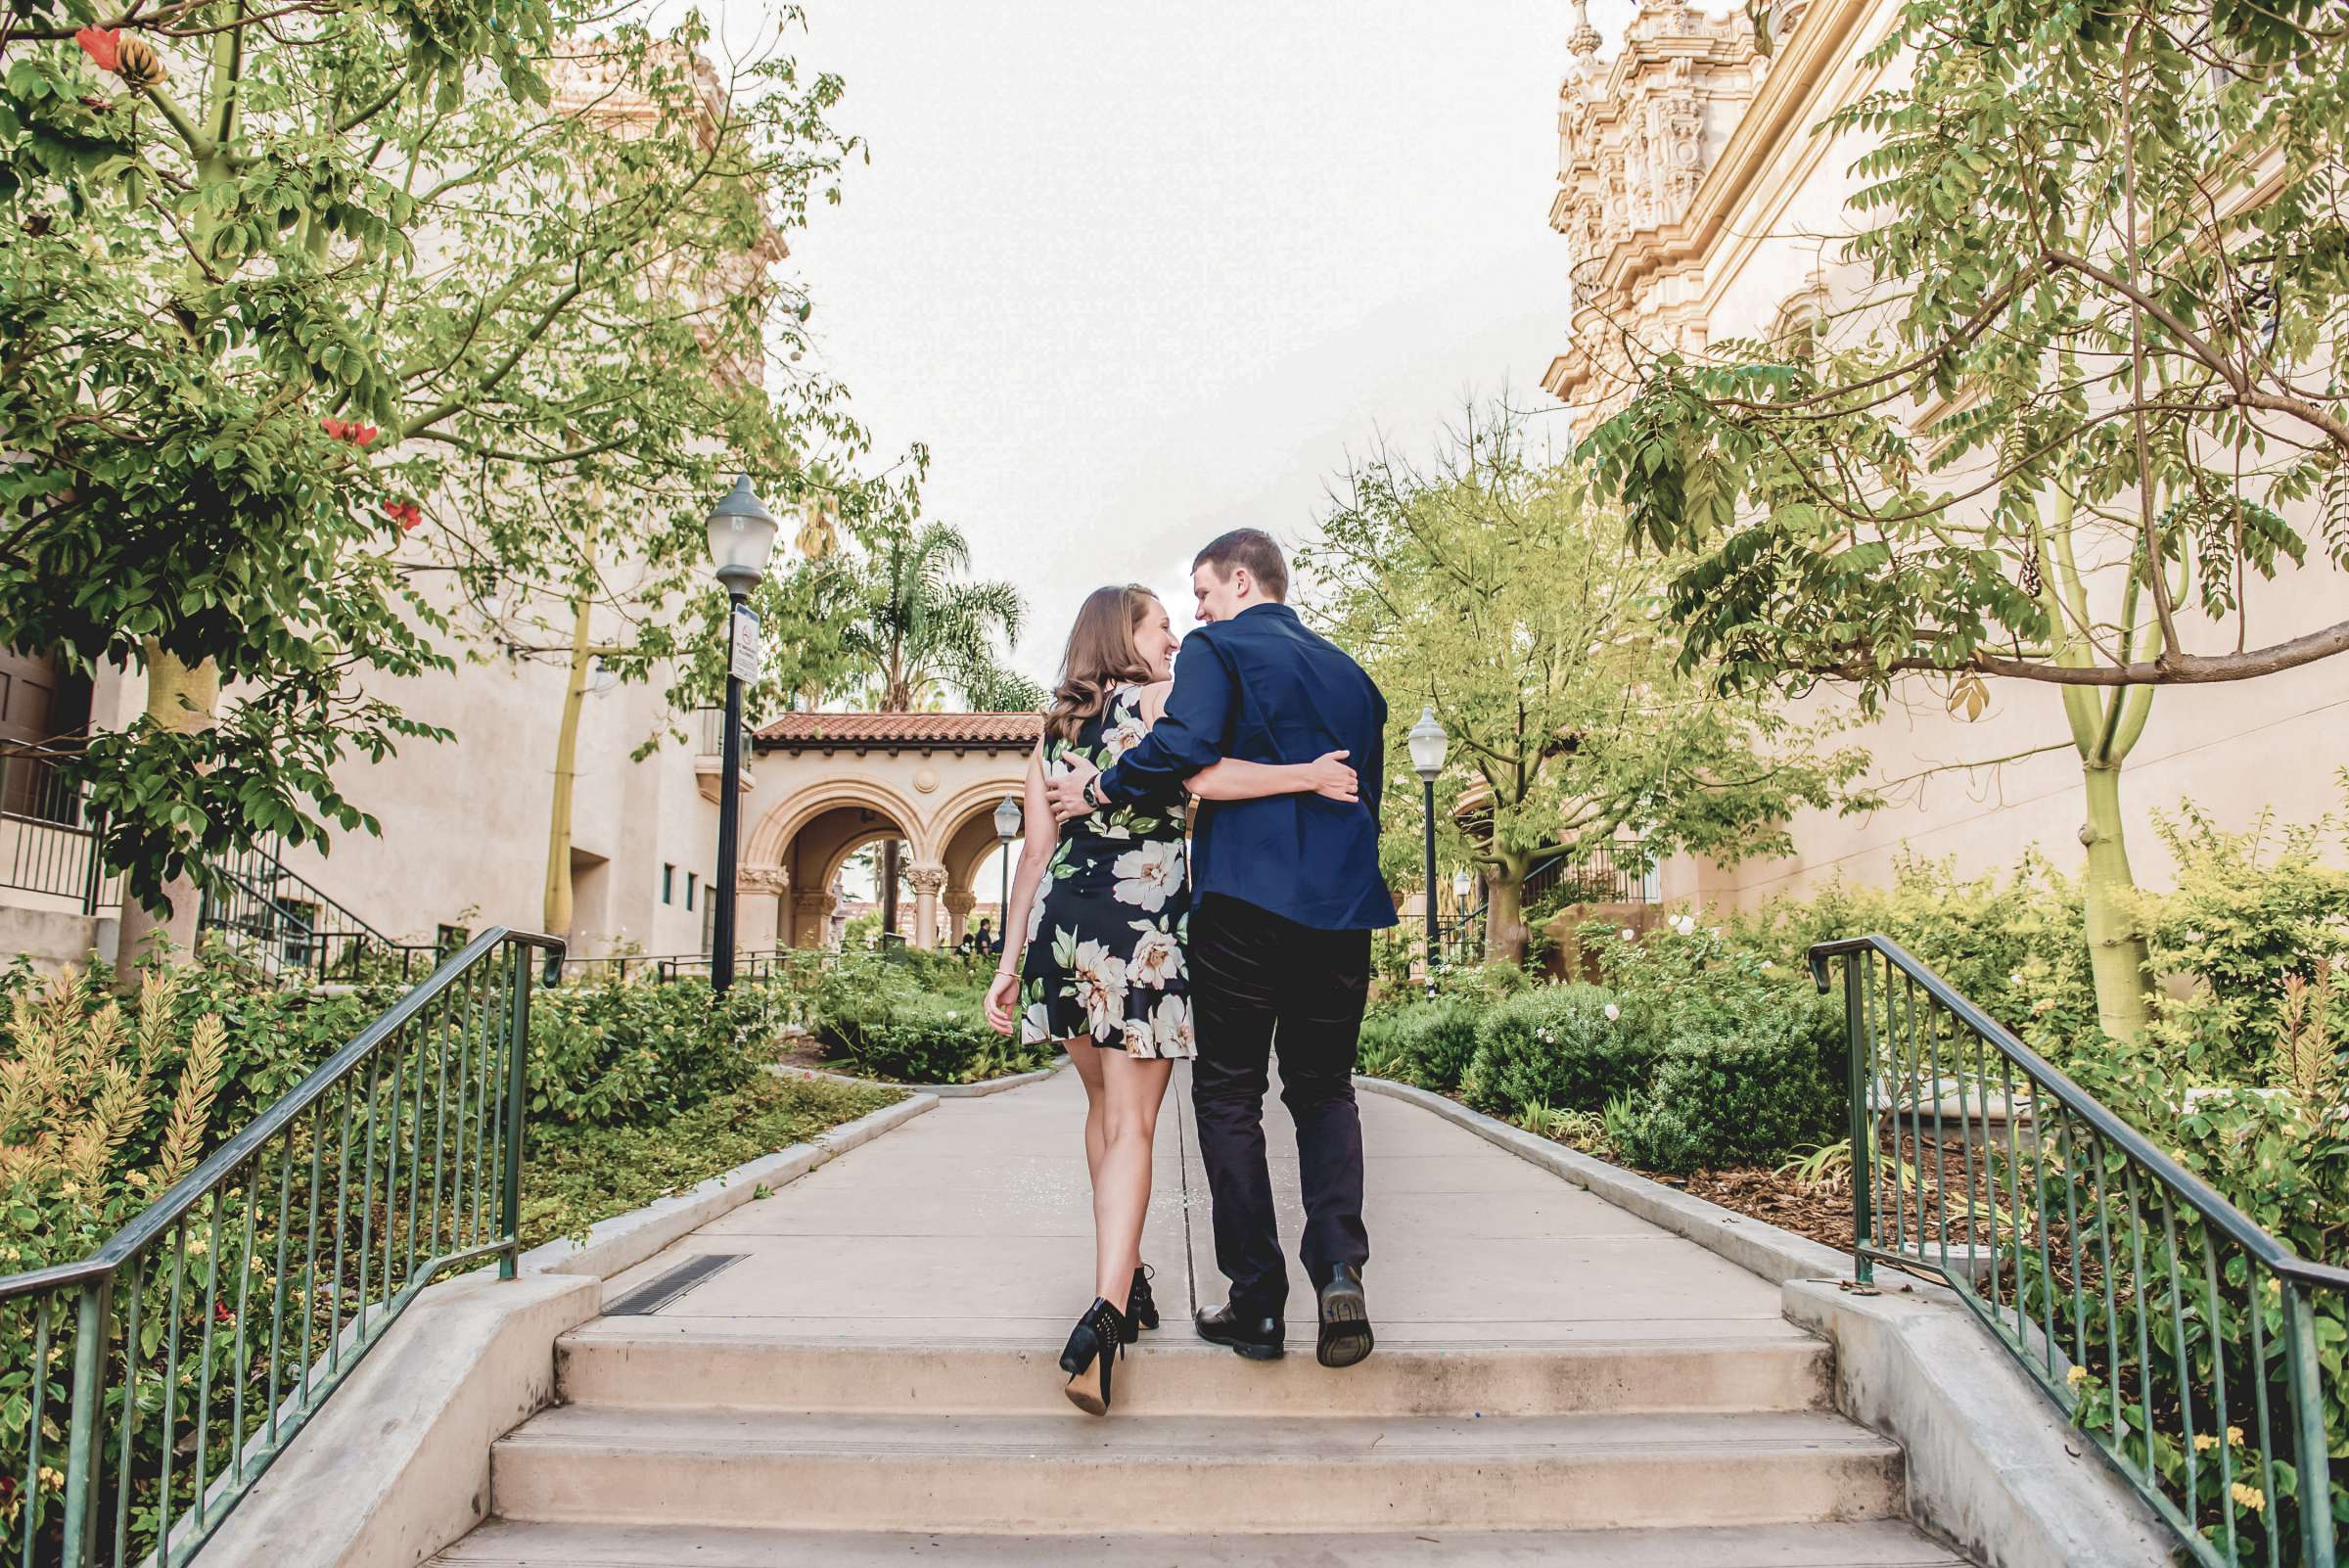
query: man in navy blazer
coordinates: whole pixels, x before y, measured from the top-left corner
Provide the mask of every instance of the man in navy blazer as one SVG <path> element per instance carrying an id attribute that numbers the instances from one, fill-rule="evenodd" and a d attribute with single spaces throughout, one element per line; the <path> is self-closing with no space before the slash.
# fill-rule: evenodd
<path id="1" fill-rule="evenodd" d="M 1192 1093 L 1212 1194 L 1218 1264 L 1231 1283 L 1227 1304 L 1197 1314 L 1200 1334 L 1255 1360 L 1281 1356 L 1287 1287 L 1261 1121 L 1271 1051 L 1277 1043 L 1284 1100 L 1295 1122 L 1307 1221 L 1300 1252 L 1319 1301 L 1318 1360 L 1348 1366 L 1369 1355 L 1373 1341 L 1360 1276 L 1367 1255 L 1359 1119 L 1352 1082 L 1367 987 L 1370 931 L 1397 923 L 1392 899 L 1378 871 L 1376 808 L 1383 781 L 1385 699 L 1354 659 L 1308 628 L 1286 602 L 1288 569 L 1276 542 L 1259 530 L 1239 530 L 1214 540 L 1195 557 L 1192 576 L 1202 627 L 1181 642 L 1163 717 L 1104 773 L 1082 765 L 1047 784 L 1055 814 L 1064 821 L 1102 806 L 1156 794 L 1226 757 L 1267 763 L 1307 762 L 1333 751 L 1348 753 L 1363 783 L 1350 803 L 1303 793 L 1201 805 L 1193 829 L 1188 952 L 1198 1043 Z"/>

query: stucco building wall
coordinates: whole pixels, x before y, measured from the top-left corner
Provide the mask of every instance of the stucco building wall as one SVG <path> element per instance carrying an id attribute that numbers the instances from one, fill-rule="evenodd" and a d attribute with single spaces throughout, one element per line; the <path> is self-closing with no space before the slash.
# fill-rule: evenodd
<path id="1" fill-rule="evenodd" d="M 1549 216 L 1570 250 L 1575 328 L 1543 383 L 1568 404 L 1579 435 L 1621 406 L 1631 388 L 1624 333 L 1650 349 L 1676 346 L 1693 353 L 1735 338 L 1771 338 L 1807 323 L 1828 339 L 1865 332 L 1872 306 L 1864 270 L 1841 260 L 1842 242 L 1854 229 L 1851 165 L 1865 147 L 1811 131 L 1839 106 L 1902 80 L 1907 62 L 1864 63 L 1895 20 L 1894 0 L 1778 0 L 1767 8 L 1775 49 L 1764 58 L 1742 9 L 1714 14 L 1644 0 L 1619 39 L 1602 39 L 1577 6 L 1559 100 L 1560 186 Z M 1972 722 L 1950 713 L 1939 681 L 1905 678 L 1880 716 L 1844 732 L 1840 742 L 1867 748 L 1888 807 L 1861 817 L 1806 810 L 1791 823 L 1795 853 L 1723 867 L 1681 856 L 1662 868 L 1663 896 L 1747 908 L 1773 896 L 1812 894 L 1831 877 L 1883 883 L 1902 854 L 1952 860 L 1965 875 L 2009 868 L 2034 845 L 2067 872 L 2078 870 L 2084 789 L 2054 688 L 1994 678 L 1990 711 Z M 2335 659 L 2253 681 L 2159 690 L 2147 727 L 2122 774 L 2133 867 L 2142 883 L 2161 886 L 2174 869 L 2149 820 L 2189 799 L 2227 827 L 2245 827 L 2271 808 L 2280 821 L 2306 821 L 2345 806 L 2337 771 L 2349 765 L 2349 660 Z M 2254 646 L 2335 621 L 2347 584 L 2320 567 L 2247 588 Z M 1852 694 L 1829 687 L 1793 705 L 1807 715 L 1855 717 Z M 2184 634 L 2199 647 L 2233 646 L 2233 626 L 2218 632 L 2187 615 Z"/>

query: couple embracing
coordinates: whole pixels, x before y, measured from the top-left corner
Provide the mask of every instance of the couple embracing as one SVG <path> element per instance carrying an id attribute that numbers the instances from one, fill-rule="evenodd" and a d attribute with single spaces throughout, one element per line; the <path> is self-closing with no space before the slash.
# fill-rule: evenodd
<path id="1" fill-rule="evenodd" d="M 1360 1128 L 1352 1080 L 1367 985 L 1370 932 L 1397 918 L 1376 862 L 1385 700 L 1351 657 L 1306 627 L 1287 603 L 1287 563 L 1267 533 L 1242 529 L 1213 540 L 1192 563 L 1199 629 L 1177 645 L 1165 605 L 1142 586 L 1098 588 L 1081 607 L 1025 787 L 1029 832 L 1005 919 L 1004 952 L 987 1002 L 995 1029 L 1065 1045 L 1088 1096 L 1084 1134 L 1096 1227 L 1096 1298 L 1072 1330 L 1061 1360 L 1069 1399 L 1090 1414 L 1109 1410 L 1114 1360 L 1159 1317 L 1140 1254 L 1157 1118 L 1175 1059 L 1193 1059 L 1192 1095 L 1227 1302 L 1196 1314 L 1199 1335 L 1257 1360 L 1283 1355 L 1287 1286 L 1262 1123 L 1271 1053 L 1277 1049 L 1284 1101 L 1295 1123 L 1306 1222 L 1300 1253 L 1317 1297 L 1319 1362 L 1342 1368 L 1370 1355 L 1373 1339 L 1360 1272 L 1367 1260 Z"/>

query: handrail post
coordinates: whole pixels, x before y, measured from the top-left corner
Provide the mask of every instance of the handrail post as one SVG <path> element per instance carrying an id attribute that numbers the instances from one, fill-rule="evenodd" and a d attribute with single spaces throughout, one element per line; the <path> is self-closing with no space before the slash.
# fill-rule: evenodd
<path id="1" fill-rule="evenodd" d="M 98 1428 L 103 1407 L 102 1375 L 111 1275 L 85 1283 L 78 1295 L 68 1449 L 66 1492 L 61 1561 L 63 1568 L 86 1568 L 96 1560 Z M 34 1377 L 45 1377 L 45 1368 L 35 1366 Z"/>
<path id="2" fill-rule="evenodd" d="M 1873 1265 L 1866 1250 L 1872 1243 L 1872 1125 L 1867 1106 L 1868 1080 L 1872 1075 L 1872 1046 L 1865 1041 L 1866 1016 L 1863 953 L 1844 954 L 1846 1054 L 1854 1224 L 1854 1277 L 1863 1286 L 1871 1284 Z"/>
<path id="3" fill-rule="evenodd" d="M 529 1009 L 531 977 L 524 948 L 517 943 L 509 947 L 510 1017 L 509 1022 L 509 1068 L 507 1087 L 507 1130 L 501 1182 L 501 1226 L 505 1246 L 499 1261 L 499 1278 L 510 1280 L 518 1273 L 520 1192 L 523 1165 L 523 1141 L 527 1088 L 527 1068 Z"/>
<path id="4" fill-rule="evenodd" d="M 82 899 L 82 912 L 84 916 L 94 916 L 98 908 L 104 878 L 103 847 L 107 829 L 107 812 L 102 806 L 95 812 L 88 823 L 88 862 Z"/>
<path id="5" fill-rule="evenodd" d="M 2324 1421 L 2324 1395 L 2313 1315 L 2299 1283 L 2287 1277 L 2280 1277 L 2282 1337 L 2298 1419 L 2293 1436 L 2303 1561 L 2313 1568 L 2335 1568 L 2336 1563 L 2328 1451 Z"/>

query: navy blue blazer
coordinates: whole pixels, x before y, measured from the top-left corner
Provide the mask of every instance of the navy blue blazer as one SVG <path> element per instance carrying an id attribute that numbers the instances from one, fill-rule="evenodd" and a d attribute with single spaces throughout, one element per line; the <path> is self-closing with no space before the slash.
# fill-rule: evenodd
<path id="1" fill-rule="evenodd" d="M 1110 802 L 1133 801 L 1163 793 L 1224 757 L 1270 764 L 1304 763 L 1333 750 L 1346 750 L 1360 778 L 1359 800 L 1345 804 L 1309 793 L 1202 804 L 1194 822 L 1191 863 L 1194 895 L 1222 894 L 1315 929 L 1380 929 L 1397 923 L 1392 898 L 1379 873 L 1377 805 L 1382 797 L 1386 703 L 1373 682 L 1350 656 L 1314 632 L 1285 604 L 1266 603 L 1191 632 L 1181 643 L 1164 715 L 1102 777 L 1099 789 Z"/>

